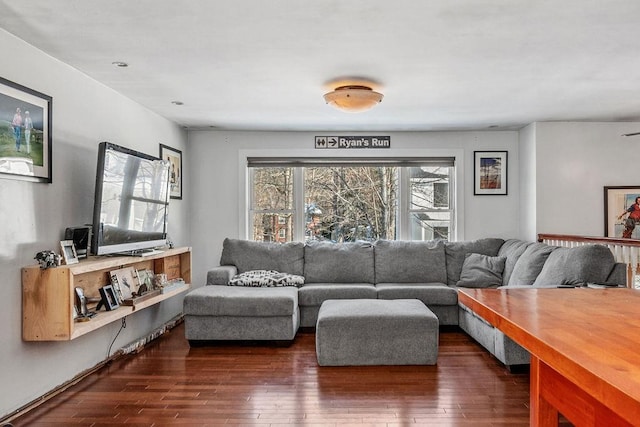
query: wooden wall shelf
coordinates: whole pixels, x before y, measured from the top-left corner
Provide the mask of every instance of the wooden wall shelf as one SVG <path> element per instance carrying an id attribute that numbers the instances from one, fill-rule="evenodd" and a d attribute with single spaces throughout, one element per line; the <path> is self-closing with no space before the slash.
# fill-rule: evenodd
<path id="1" fill-rule="evenodd" d="M 191 287 L 191 248 L 186 248 L 168 249 L 161 253 L 145 257 L 111 256 L 92 257 L 77 264 L 63 266 L 42 270 L 37 265 L 22 268 L 23 312 L 23 341 L 65 341 L 74 339 L 135 312 L 159 303 L 186 291 Z M 182 278 L 185 284 L 170 291 L 144 300 L 132 306 L 120 306 L 117 310 L 108 311 L 100 310 L 90 321 L 78 322 L 73 319 L 73 310 L 75 299 L 75 287 L 83 287 L 86 297 L 99 297 L 99 288 L 110 283 L 109 271 L 130 266 L 139 269 L 151 269 L 156 274 L 165 273 L 169 280 Z"/>

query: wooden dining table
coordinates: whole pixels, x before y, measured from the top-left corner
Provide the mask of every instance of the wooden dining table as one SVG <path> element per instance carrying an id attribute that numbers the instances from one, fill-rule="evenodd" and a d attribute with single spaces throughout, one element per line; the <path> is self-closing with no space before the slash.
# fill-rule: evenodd
<path id="1" fill-rule="evenodd" d="M 581 288 L 528 289 L 459 289 L 459 301 L 531 353 L 530 381 L 530 426 L 558 426 L 560 413 L 576 426 L 640 426 L 640 290 L 624 288 L 599 289 Z"/>

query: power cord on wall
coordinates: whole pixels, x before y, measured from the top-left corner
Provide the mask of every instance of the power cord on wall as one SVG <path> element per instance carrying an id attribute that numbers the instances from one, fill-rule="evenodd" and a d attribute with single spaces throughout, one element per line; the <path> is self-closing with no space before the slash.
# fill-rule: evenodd
<path id="1" fill-rule="evenodd" d="M 108 349 L 107 354 L 107 359 L 109 359 L 111 354 L 111 350 L 117 338 L 123 329 L 126 328 L 126 316 L 121 319 L 121 326 L 119 330 L 115 336 Z"/>

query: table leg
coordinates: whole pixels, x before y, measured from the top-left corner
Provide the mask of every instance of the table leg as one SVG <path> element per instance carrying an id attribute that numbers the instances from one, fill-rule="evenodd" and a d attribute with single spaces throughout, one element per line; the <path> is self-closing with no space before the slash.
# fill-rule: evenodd
<path id="1" fill-rule="evenodd" d="M 530 377 L 530 426 L 535 427 L 558 427 L 559 415 L 557 409 L 552 406 L 547 400 L 543 398 L 540 392 L 541 388 L 541 384 L 544 380 L 540 375 L 540 360 L 531 354 Z"/>

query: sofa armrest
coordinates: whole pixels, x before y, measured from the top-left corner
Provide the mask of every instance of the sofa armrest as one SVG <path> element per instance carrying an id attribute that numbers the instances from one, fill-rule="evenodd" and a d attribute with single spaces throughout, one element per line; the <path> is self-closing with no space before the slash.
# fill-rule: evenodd
<path id="1" fill-rule="evenodd" d="M 228 285 L 230 279 L 234 277 L 237 273 L 237 267 L 230 265 L 226 265 L 213 268 L 207 272 L 207 280 L 206 285 Z"/>

